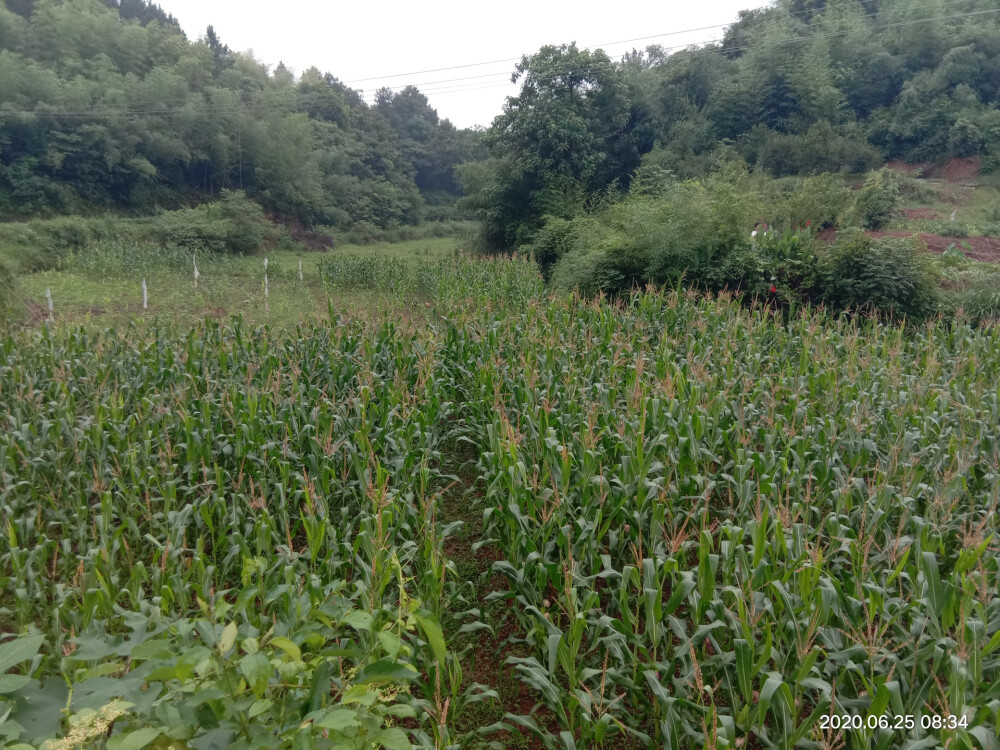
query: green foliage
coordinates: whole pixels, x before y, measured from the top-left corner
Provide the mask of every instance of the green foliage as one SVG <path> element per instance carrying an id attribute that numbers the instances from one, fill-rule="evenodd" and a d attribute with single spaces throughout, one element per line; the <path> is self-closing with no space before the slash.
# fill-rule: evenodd
<path id="1" fill-rule="evenodd" d="M 484 222 L 487 250 L 496 251 L 527 243 L 546 214 L 569 219 L 582 209 L 588 194 L 600 194 L 617 181 L 625 183 L 641 158 L 641 152 L 629 148 L 623 130 L 630 120 L 630 104 L 622 74 L 603 51 L 580 50 L 573 44 L 543 47 L 536 55 L 523 57 L 516 67 L 514 78 L 523 80 L 520 95 L 508 98 L 486 139 L 493 160 L 489 173 L 464 176 L 467 186 L 472 179 L 480 183 L 482 194 L 477 201 Z"/>
<path id="2" fill-rule="evenodd" d="M 7 263 L 0 259 L 0 312 L 7 310 L 13 302 L 15 285 L 15 276 L 13 271 Z"/>
<path id="3" fill-rule="evenodd" d="M 190 205 L 227 189 L 241 189 L 275 215 L 308 223 L 325 222 L 346 230 L 353 222 L 368 221 L 382 228 L 419 222 L 423 203 L 415 178 L 425 189 L 457 197 L 458 188 L 451 174 L 456 164 L 479 156 L 480 134 L 456 128 L 425 105 L 419 112 L 405 105 L 420 93 L 401 92 L 392 111 L 367 105 L 359 93 L 312 67 L 297 77 L 281 64 L 273 71 L 247 54 L 233 53 L 210 26 L 203 41 L 189 41 L 176 23 L 141 0 L 38 3 L 27 2 L 24 17 L 3 8 L 0 29 L 0 97 L 6 110 L 0 129 L 0 217 L 121 209 L 148 214 L 162 206 Z M 415 134 L 414 119 L 427 126 Z"/>
<path id="4" fill-rule="evenodd" d="M 545 47 L 517 68 L 525 76 L 520 96 L 511 98 L 487 135 L 493 161 L 465 184 L 478 194 L 466 204 L 484 220 L 484 245 L 491 251 L 533 244 L 546 215 L 568 220 L 593 209 L 591 202 L 613 185 L 621 189 L 654 170 L 684 178 L 705 178 L 726 149 L 739 154 L 755 169 L 783 176 L 868 172 L 889 159 L 936 162 L 955 157 L 984 157 L 984 170 L 994 170 L 1000 125 L 1000 29 L 994 7 L 981 0 L 953 15 L 918 0 L 879 3 L 782 1 L 742 16 L 726 33 L 725 44 L 671 53 L 657 46 L 627 54 L 617 66 L 582 58 L 576 48 Z M 889 184 L 870 185 L 856 211 L 856 222 L 871 229 L 885 225 L 894 202 Z M 585 96 L 573 93 L 586 74 L 596 76 Z M 834 211 L 810 217 L 823 227 L 832 223 Z"/>
<path id="5" fill-rule="evenodd" d="M 906 740 L 923 745 L 994 745 L 1000 637 L 995 629 L 995 466 L 983 448 L 997 443 L 1000 327 L 936 321 L 910 328 L 855 316 L 782 315 L 720 295 L 638 292 L 613 301 L 547 296 L 535 265 L 521 258 L 450 258 L 412 269 L 435 312 L 433 325 L 366 324 L 333 317 L 282 333 L 233 320 L 182 331 L 139 324 L 101 332 L 60 326 L 18 331 L 0 339 L 0 591 L 0 717 L 0 739 L 7 747 L 110 747 L 438 748 L 515 745 L 522 730 L 546 747 L 791 747 L 816 734 L 828 715 L 915 717 Z M 482 536 L 459 540 L 442 495 L 459 479 L 444 473 L 452 446 L 471 446 L 463 472 L 468 489 L 447 498 L 482 515 Z M 808 260 L 809 233 L 787 231 L 746 242 L 756 258 L 778 264 Z M 482 723 L 470 708 L 498 694 L 468 676 L 506 668 L 516 674 L 515 699 Z M 848 271 L 874 256 L 907 265 L 900 245 L 859 247 L 871 238 L 844 233 Z M 454 560 L 472 540 L 488 566 L 485 602 L 460 575 Z M 871 746 L 892 747 L 903 729 L 852 729 Z M 670 190 L 722 197 L 725 187 L 680 183 Z M 940 685 L 956 727 L 924 722 L 940 715 Z M 495 631 L 517 646 L 500 666 L 488 651 L 504 649 Z M 463 654 L 452 649 L 463 632 L 484 640 Z M 633 210 L 670 216 L 644 195 Z"/>
<path id="6" fill-rule="evenodd" d="M 287 231 L 269 221 L 260 207 L 241 193 L 224 191 L 221 199 L 195 208 L 163 213 L 155 217 L 143 219 L 126 219 L 71 216 L 25 222 L 0 224 L 0 254 L 17 272 L 26 274 L 49 270 L 71 269 L 110 274 L 119 277 L 138 274 L 153 267 L 174 269 L 192 265 L 192 253 L 253 253 L 280 242 L 291 242 Z"/>
<path id="7" fill-rule="evenodd" d="M 828 172 L 862 173 L 877 167 L 884 159 L 867 141 L 858 127 L 836 129 L 823 119 L 810 126 L 806 132 L 801 134 L 783 134 L 767 130 L 753 137 L 755 154 L 747 154 L 757 165 L 776 175 L 818 174 Z"/>
<path id="8" fill-rule="evenodd" d="M 109 748 L 144 748 L 159 737 L 185 741 L 190 746 L 274 743 L 283 748 L 310 741 L 316 747 L 411 748 L 407 734 L 393 725 L 397 719 L 416 716 L 413 706 L 401 702 L 420 673 L 409 662 L 421 648 L 416 638 L 418 617 L 433 626 L 434 619 L 429 613 L 417 614 L 418 602 L 408 601 L 396 620 L 381 627 L 367 611 L 351 608 L 351 600 L 338 596 L 318 605 L 304 598 L 299 621 L 282 621 L 263 632 L 246 620 L 246 600 L 232 607 L 224 602 L 198 619 L 146 623 L 143 632 L 116 644 L 98 631 L 68 641 L 69 653 L 59 665 L 73 685 L 68 737 L 54 746 L 66 747 L 107 735 Z M 36 729 L 53 722 L 32 709 L 31 701 L 45 698 L 48 685 L 14 673 L 0 678 L 0 692 L 15 696 L 5 733 L 8 740 L 38 742 L 46 737 Z M 0 668 L 34 658 L 43 642 L 42 636 L 23 636 L 0 646 Z"/>
<path id="9" fill-rule="evenodd" d="M 890 220 L 899 201 L 899 181 L 896 173 L 888 168 L 884 168 L 868 175 L 862 188 L 855 196 L 853 209 L 855 219 L 860 226 L 870 230 L 882 229 Z"/>
<path id="10" fill-rule="evenodd" d="M 359 222 L 353 225 L 350 230 L 335 233 L 340 242 L 347 244 L 362 245 L 381 243 L 394 243 L 425 239 L 458 236 L 471 236 L 477 227 L 476 223 L 471 221 L 454 220 L 427 221 L 417 225 L 404 225 L 383 230 L 367 222 Z"/>
<path id="11" fill-rule="evenodd" d="M 969 225 L 963 222 L 955 221 L 930 221 L 922 224 L 921 229 L 926 232 L 946 237 L 959 238 L 969 237 L 971 233 L 971 229 Z"/>
<path id="12" fill-rule="evenodd" d="M 149 233 L 164 246 L 176 245 L 192 251 L 203 250 L 215 252 L 254 253 L 260 251 L 266 243 L 275 241 L 279 233 L 267 218 L 259 205 L 248 199 L 241 191 L 223 191 L 220 199 L 194 208 L 166 213 L 148 222 Z"/>
<path id="13" fill-rule="evenodd" d="M 772 222 L 787 227 L 805 227 L 808 221 L 814 230 L 840 226 L 849 215 L 853 200 L 852 192 L 841 176 L 833 174 L 802 178 L 788 178 L 776 181 L 774 193 L 770 197 L 772 201 Z"/>
<path id="14" fill-rule="evenodd" d="M 412 275 L 407 262 L 399 258 L 374 254 L 332 254 L 320 260 L 318 266 L 320 275 L 325 285 L 332 288 L 338 287 L 372 289 L 389 292 L 399 292 L 411 287 Z"/>
<path id="15" fill-rule="evenodd" d="M 571 221 L 557 217 L 543 217 L 543 226 L 536 234 L 531 245 L 526 247 L 525 251 L 531 255 L 539 265 L 543 274 L 547 278 L 551 276 L 552 267 L 575 246 L 575 235 L 577 224 Z"/>
<path id="16" fill-rule="evenodd" d="M 10 223 L 0 225 L 0 247 L 11 264 L 21 273 L 27 273 L 65 268 L 72 254 L 98 243 L 122 236 L 130 237 L 132 233 L 129 227 L 112 219 L 98 219 L 73 216 L 42 220 L 34 220 L 24 223 Z"/>
<path id="17" fill-rule="evenodd" d="M 966 292 L 962 297 L 960 303 L 965 313 L 973 324 L 996 323 L 1000 322 L 1000 292 L 997 285 L 997 278 L 986 281 L 981 281 Z"/>
<path id="18" fill-rule="evenodd" d="M 961 470 L 955 460 L 999 433 L 987 410 L 994 406 L 998 332 L 937 323 L 912 329 L 855 318 L 834 319 L 809 313 L 783 319 L 724 299 L 678 293 L 635 293 L 616 303 L 548 300 L 502 315 L 470 311 L 448 327 L 448 350 L 475 364 L 457 367 L 468 439 L 476 444 L 486 537 L 495 553 L 493 595 L 523 651 L 507 659 L 542 710 L 512 712 L 506 718 L 550 747 L 613 745 L 688 748 L 752 745 L 786 747 L 819 735 L 824 716 L 847 714 L 864 719 L 902 710 L 916 716 L 909 739 L 931 745 L 983 734 L 981 717 L 995 717 L 989 691 L 1000 664 L 988 619 L 996 591 L 971 584 L 991 568 L 993 483 L 988 458 Z M 964 718 L 965 728 L 923 730 L 919 716 L 934 714 L 936 682 L 949 687 L 949 713 Z M 939 635 L 965 629 L 983 659 L 967 661 L 957 640 Z M 857 731 L 873 746 L 898 744 L 898 730 Z M 962 504 L 935 503 L 937 493 L 962 486 Z M 961 531 L 972 518 L 989 519 L 971 540 Z M 967 410 L 941 406 L 941 393 L 969 402 Z M 917 477 L 928 485 L 915 496 L 905 489 Z M 901 449 L 899 423 L 910 424 Z M 958 471 L 951 479 L 939 471 L 947 465 Z"/>
<path id="19" fill-rule="evenodd" d="M 585 293 L 626 291 L 635 285 L 675 283 L 682 275 L 693 284 L 714 289 L 733 288 L 759 283 L 758 274 L 745 249 L 749 244 L 749 228 L 763 209 L 761 194 L 753 188 L 749 175 L 736 164 L 722 164 L 719 170 L 702 181 L 661 182 L 653 195 L 641 179 L 630 198 L 606 208 L 596 216 L 576 219 L 571 229 L 564 228 L 563 251 L 552 272 L 553 286 L 564 289 L 576 288 Z"/>
<path id="20" fill-rule="evenodd" d="M 187 248 L 173 244 L 165 246 L 126 240 L 104 240 L 70 254 L 65 263 L 65 270 L 101 278 L 132 279 L 148 276 L 160 272 L 192 274 L 195 261 L 202 272 L 220 271 L 225 267 L 223 258 L 211 254 L 197 255 Z"/>
<path id="21" fill-rule="evenodd" d="M 763 267 L 768 289 L 769 298 L 781 300 L 784 304 L 814 302 L 820 297 L 820 269 L 813 230 L 807 226 L 800 230 L 787 228 L 780 233 L 776 230 L 759 231 L 754 239 L 753 248 Z"/>
<path id="22" fill-rule="evenodd" d="M 517 258 L 507 259 L 501 257 L 483 258 L 473 261 L 460 255 L 442 258 L 433 264 L 426 262 L 415 265 L 401 258 L 373 253 L 367 255 L 351 254 L 325 256 L 318 264 L 319 272 L 327 288 L 349 288 L 371 289 L 402 295 L 420 294 L 446 304 L 457 304 L 459 299 L 466 299 L 471 304 L 491 304 L 501 300 L 508 304 L 514 304 L 519 300 L 526 302 L 541 292 L 541 277 L 535 264 Z"/>
<path id="23" fill-rule="evenodd" d="M 880 315 L 918 320 L 934 314 L 940 309 L 939 280 L 926 254 L 915 240 L 886 237 L 875 239 L 861 231 L 844 231 L 822 259 L 823 299 L 834 309 L 860 310 L 868 307 Z"/>

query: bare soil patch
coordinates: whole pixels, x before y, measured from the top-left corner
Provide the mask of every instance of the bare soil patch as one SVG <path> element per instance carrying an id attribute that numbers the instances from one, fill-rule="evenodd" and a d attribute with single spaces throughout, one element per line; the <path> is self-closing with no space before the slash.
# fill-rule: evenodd
<path id="1" fill-rule="evenodd" d="M 978 157 L 955 158 L 940 164 L 931 162 L 908 163 L 900 161 L 890 162 L 886 165 L 892 169 L 919 179 L 940 180 L 953 185 L 965 185 L 976 181 L 980 174 L 982 159 Z"/>
<path id="2" fill-rule="evenodd" d="M 968 157 L 952 159 L 942 164 L 930 166 L 923 176 L 930 179 L 940 179 L 952 184 L 967 184 L 978 179 L 982 163 L 981 157 Z"/>
<path id="3" fill-rule="evenodd" d="M 986 237 L 971 237 L 957 238 L 925 233 L 918 233 L 902 231 L 885 232 L 881 231 L 867 232 L 871 237 L 918 237 L 926 246 L 929 251 L 936 254 L 942 254 L 950 247 L 954 246 L 970 258 L 982 262 L 1000 263 L 1000 238 Z M 831 243 L 836 240 L 837 231 L 833 229 L 826 229 L 817 236 L 822 242 Z"/>

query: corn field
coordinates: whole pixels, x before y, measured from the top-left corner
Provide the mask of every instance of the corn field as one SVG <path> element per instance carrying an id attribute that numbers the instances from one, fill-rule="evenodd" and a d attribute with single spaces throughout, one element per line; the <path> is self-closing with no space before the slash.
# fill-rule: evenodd
<path id="1" fill-rule="evenodd" d="M 788 320 L 729 300 L 649 290 L 617 301 L 549 298 L 527 261 L 447 259 L 411 283 L 431 296 L 434 314 L 426 327 L 352 323 L 335 317 L 281 334 L 207 322 L 189 331 L 141 327 L 95 333 L 71 328 L 6 337 L 0 345 L 0 631 L 0 737 L 9 747 L 208 748 L 620 748 L 994 748 L 1000 720 L 1000 608 L 995 510 L 1000 499 L 1000 329 L 936 323 L 915 329 L 806 313 Z M 482 518 L 482 535 L 470 545 L 493 560 L 479 582 L 461 579 L 451 555 L 461 523 L 448 517 L 442 499 L 456 494 Z M 475 681 L 462 642 L 480 637 L 528 691 L 528 710 L 505 704 L 494 685 Z M 468 482 L 451 473 L 460 445 L 472 451 Z"/>

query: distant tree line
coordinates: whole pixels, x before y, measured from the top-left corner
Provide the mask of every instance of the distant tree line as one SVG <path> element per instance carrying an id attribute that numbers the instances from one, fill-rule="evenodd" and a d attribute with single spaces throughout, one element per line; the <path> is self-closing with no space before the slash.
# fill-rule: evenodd
<path id="1" fill-rule="evenodd" d="M 529 244 L 549 219 L 569 219 L 624 194 L 638 170 L 648 177 L 657 171 L 681 179 L 704 176 L 723 158 L 743 160 L 752 168 L 779 176 L 868 171 L 887 160 L 932 161 L 981 155 L 985 170 L 1000 168 L 1000 15 L 995 0 L 778 0 L 767 8 L 743 12 L 718 43 L 672 52 L 655 46 L 614 61 L 603 52 L 582 50 L 573 45 L 548 46 L 522 59 L 513 76 L 522 85 L 486 134 L 490 159 L 459 168 L 471 205 L 483 217 L 485 246 L 496 251 Z"/>
<path id="2" fill-rule="evenodd" d="M 216 197 L 225 189 L 242 190 L 271 213 L 286 219 L 341 228 L 369 225 L 379 228 L 418 223 L 423 217 L 451 218 L 460 189 L 454 174 L 457 164 L 479 158 L 482 135 L 441 120 L 418 89 L 380 90 L 374 105 L 330 74 L 312 67 L 297 77 L 282 64 L 272 71 L 252 57 L 231 51 L 211 26 L 198 42 L 187 39 L 174 18 L 147 0 L 6 0 L 0 7 L 0 217 L 120 210 L 138 213 L 195 204 Z"/>

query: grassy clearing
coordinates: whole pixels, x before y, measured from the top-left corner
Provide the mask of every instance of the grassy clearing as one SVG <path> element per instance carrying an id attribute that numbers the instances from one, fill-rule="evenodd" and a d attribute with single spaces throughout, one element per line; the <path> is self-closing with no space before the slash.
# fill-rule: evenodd
<path id="1" fill-rule="evenodd" d="M 429 326 L 332 318 L 283 331 L 209 322 L 190 330 L 139 322 L 100 334 L 70 329 L 14 332 L 2 341 L 0 463 L 1 628 L 24 636 L 0 645 L 7 741 L 62 736 L 119 698 L 111 745 L 214 747 L 620 748 L 993 746 L 1000 726 L 1000 549 L 996 542 L 1000 454 L 1000 328 L 937 322 L 906 328 L 806 314 L 789 319 L 727 299 L 648 291 L 615 302 L 546 298 L 535 269 L 522 261 L 445 259 L 434 266 Z"/>
<path id="2" fill-rule="evenodd" d="M 963 237 L 1000 236 L 1000 193 L 995 176 L 978 177 L 971 183 L 956 184 L 940 179 L 926 179 L 904 178 L 897 215 L 888 228 L 894 231 L 910 231 L 956 238 L 956 242 Z M 956 220 L 951 219 L 953 213 Z"/>
<path id="3" fill-rule="evenodd" d="M 263 278 L 263 256 L 233 256 L 203 253 L 196 256 L 200 275 L 197 289 L 194 285 L 192 257 L 185 252 L 144 245 L 122 245 L 118 243 L 98 243 L 70 256 L 67 270 L 49 270 L 17 277 L 11 321 L 16 325 L 37 325 L 47 317 L 46 289 L 51 289 L 57 322 L 99 327 L 124 325 L 134 317 L 191 325 L 207 317 L 222 320 L 241 313 L 249 324 L 268 324 L 278 327 L 290 327 L 310 316 L 325 316 L 329 303 L 337 311 L 356 316 L 385 307 L 389 300 L 378 290 L 340 287 L 330 288 L 319 275 L 319 264 L 333 256 L 359 256 L 390 259 L 414 268 L 449 256 L 463 244 L 459 237 L 409 241 L 390 245 L 345 246 L 323 253 L 294 250 L 278 250 L 268 253 L 268 285 L 270 314 L 265 313 Z M 145 276 L 149 292 L 149 309 L 142 310 L 141 281 Z M 303 280 L 297 276 L 301 260 Z"/>

